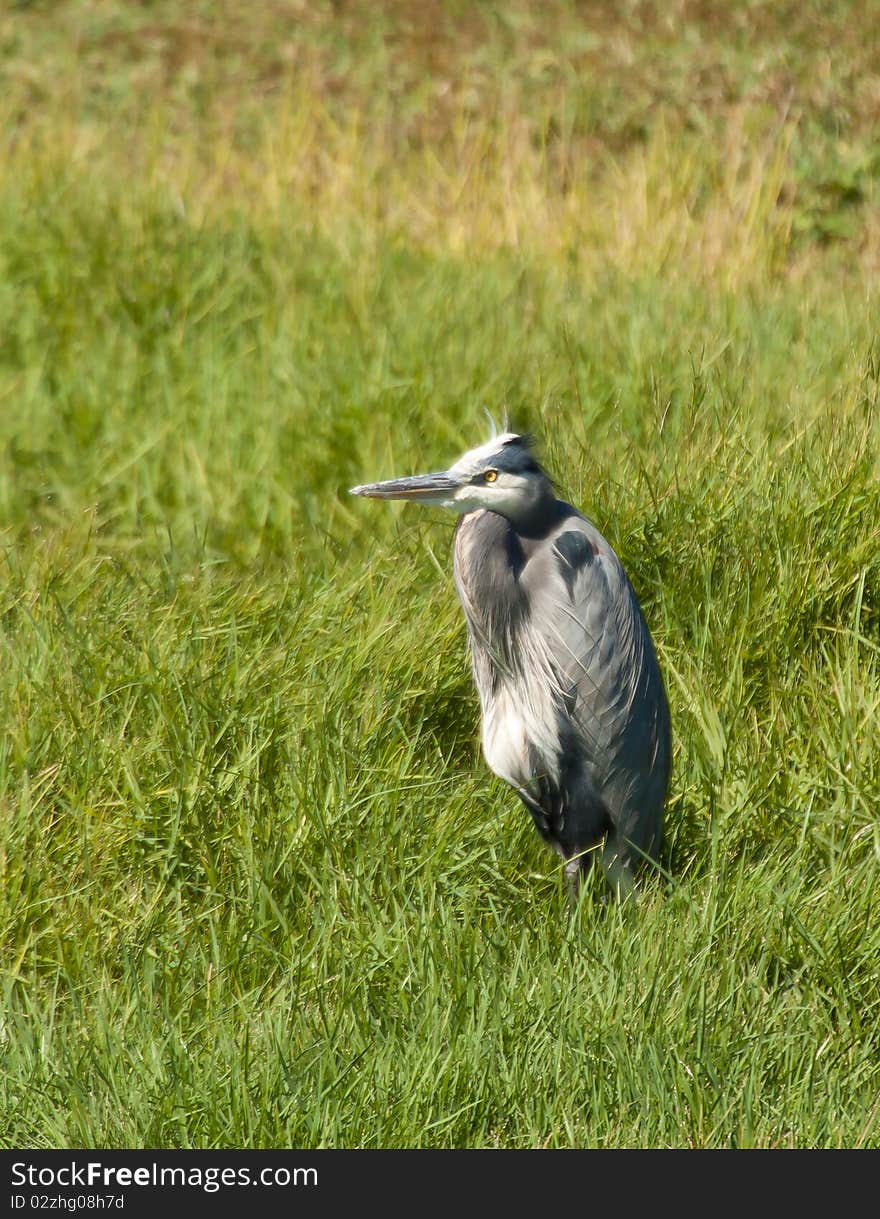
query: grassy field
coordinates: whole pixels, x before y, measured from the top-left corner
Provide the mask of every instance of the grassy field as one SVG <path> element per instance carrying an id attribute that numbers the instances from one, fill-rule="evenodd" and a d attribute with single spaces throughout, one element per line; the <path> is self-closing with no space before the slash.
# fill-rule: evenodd
<path id="1" fill-rule="evenodd" d="M 0 17 L 0 701 L 0 1143 L 4 1146 L 878 1146 L 880 1121 L 880 4 L 863 2 L 540 4 L 86 1 L 8 5 Z M 600 525 L 627 565 L 657 643 L 674 713 L 675 766 L 663 871 L 645 879 L 637 912 L 606 909 L 594 890 L 569 920 L 560 872 L 513 795 L 485 769 L 449 553 L 453 522 L 439 514 L 350 500 L 351 484 L 440 465 L 486 437 L 485 407 L 536 433 L 564 493 Z"/>

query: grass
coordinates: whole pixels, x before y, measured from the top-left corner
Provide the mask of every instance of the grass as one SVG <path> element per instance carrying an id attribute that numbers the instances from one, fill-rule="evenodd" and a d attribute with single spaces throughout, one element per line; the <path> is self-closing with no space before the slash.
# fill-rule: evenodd
<path id="1" fill-rule="evenodd" d="M 878 332 L 880 28 L 873 5 L 680 5 L 669 19 L 656 6 L 324 5 L 145 5 L 20 4 L 0 19 L 0 523 L 2 527 L 0 811 L 0 1141 L 5 1146 L 876 1146 L 880 1139 L 880 830 L 880 533 Z M 592 514 L 626 561 L 656 639 L 674 710 L 675 768 L 663 872 L 645 880 L 637 913 L 605 909 L 593 891 L 570 921 L 558 867 L 479 755 L 476 705 L 450 573 L 451 520 L 348 499 L 348 485 L 441 463 L 484 437 L 484 406 L 537 433 L 565 494 Z"/>

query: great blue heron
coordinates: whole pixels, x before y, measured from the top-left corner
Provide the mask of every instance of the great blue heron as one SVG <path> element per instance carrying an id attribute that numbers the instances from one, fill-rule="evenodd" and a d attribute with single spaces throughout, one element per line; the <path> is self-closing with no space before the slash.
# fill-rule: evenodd
<path id="1" fill-rule="evenodd" d="M 658 857 L 671 759 L 669 708 L 651 637 L 629 580 L 615 552 L 591 522 L 554 494 L 553 483 L 535 458 L 530 437 L 506 433 L 466 453 L 447 470 L 353 487 L 350 493 L 371 498 L 408 500 L 450 508 L 460 514 L 454 537 L 454 579 L 467 622 L 474 678 L 481 704 L 483 753 L 491 770 L 514 787 L 531 814 L 540 835 L 562 855 L 574 898 L 594 856 L 599 855 L 606 877 L 620 896 L 631 891 L 633 866 L 641 857 Z"/>

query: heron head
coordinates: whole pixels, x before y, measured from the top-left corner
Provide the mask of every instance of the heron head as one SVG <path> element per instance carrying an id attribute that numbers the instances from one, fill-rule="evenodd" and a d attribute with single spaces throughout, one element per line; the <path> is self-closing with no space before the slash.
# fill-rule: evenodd
<path id="1" fill-rule="evenodd" d="M 409 500 L 449 508 L 461 514 L 481 509 L 494 511 L 515 522 L 532 516 L 542 505 L 553 500 L 552 484 L 533 454 L 531 437 L 505 433 L 462 455 L 448 470 L 388 480 L 351 488 L 351 494 L 372 498 Z"/>

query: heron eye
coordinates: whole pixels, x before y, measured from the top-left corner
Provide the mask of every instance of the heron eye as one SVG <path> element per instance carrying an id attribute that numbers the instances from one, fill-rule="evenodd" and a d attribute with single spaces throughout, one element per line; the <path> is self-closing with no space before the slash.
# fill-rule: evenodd
<path id="1" fill-rule="evenodd" d="M 498 472 L 494 469 L 487 469 L 483 475 L 484 481 L 488 483 L 492 483 L 496 481 L 498 477 Z"/>

